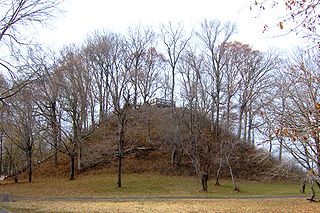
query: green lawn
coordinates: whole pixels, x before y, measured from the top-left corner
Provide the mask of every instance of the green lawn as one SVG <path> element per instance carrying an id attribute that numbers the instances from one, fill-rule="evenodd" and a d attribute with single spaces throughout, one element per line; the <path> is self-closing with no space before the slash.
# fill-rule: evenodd
<path id="1" fill-rule="evenodd" d="M 241 191 L 236 193 L 232 189 L 232 185 L 230 180 L 221 180 L 221 186 L 214 186 L 213 181 L 209 181 L 208 189 L 207 193 L 201 192 L 201 186 L 197 177 L 168 176 L 139 174 L 123 174 L 123 188 L 116 188 L 116 175 L 99 173 L 100 174 L 89 174 L 79 175 L 74 181 L 70 181 L 64 178 L 58 178 L 34 179 L 33 183 L 22 182 L 18 184 L 13 184 L 11 180 L 0 182 L 0 195 L 6 193 L 14 196 L 31 197 L 83 197 L 112 197 L 135 196 L 197 196 L 220 197 L 226 197 L 274 196 L 296 196 L 301 195 L 299 192 L 300 187 L 299 183 L 265 183 L 254 181 L 249 181 L 239 180 L 238 185 Z"/>

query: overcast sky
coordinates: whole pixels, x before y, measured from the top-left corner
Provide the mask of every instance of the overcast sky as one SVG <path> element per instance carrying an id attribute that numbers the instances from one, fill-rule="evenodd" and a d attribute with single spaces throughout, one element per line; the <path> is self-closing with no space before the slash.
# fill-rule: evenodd
<path id="1" fill-rule="evenodd" d="M 79 43 L 83 41 L 87 35 L 95 30 L 105 29 L 117 32 L 124 32 L 130 26 L 134 26 L 138 24 L 149 26 L 157 28 L 160 23 L 175 22 L 182 22 L 186 27 L 191 28 L 197 25 L 205 19 L 218 19 L 222 21 L 234 21 L 238 26 L 238 33 L 233 39 L 252 45 L 255 49 L 264 50 L 271 48 L 284 48 L 291 49 L 297 45 L 303 45 L 298 37 L 294 35 L 275 37 L 275 35 L 282 33 L 280 29 L 275 29 L 276 33 L 262 33 L 264 24 L 267 23 L 277 23 L 277 19 L 284 13 L 278 14 L 270 10 L 259 16 L 259 18 L 255 18 L 258 10 L 250 11 L 250 4 L 254 1 L 250 0 L 229 0 L 225 1 L 217 0 L 89 0 L 66 0 L 62 7 L 66 12 L 62 17 L 55 21 L 49 29 L 39 30 L 39 37 L 42 42 L 48 45 L 58 48 L 71 43 Z"/>

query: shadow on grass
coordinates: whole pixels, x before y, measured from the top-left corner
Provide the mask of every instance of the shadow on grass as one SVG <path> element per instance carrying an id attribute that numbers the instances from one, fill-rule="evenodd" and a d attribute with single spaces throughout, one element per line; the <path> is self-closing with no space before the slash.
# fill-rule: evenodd
<path id="1" fill-rule="evenodd" d="M 29 184 L 31 183 L 26 180 L 21 180 L 23 181 L 20 181 L 17 183 L 7 181 L 3 182 L 0 182 L 0 185 L 4 186 L 17 185 L 22 185 Z"/>

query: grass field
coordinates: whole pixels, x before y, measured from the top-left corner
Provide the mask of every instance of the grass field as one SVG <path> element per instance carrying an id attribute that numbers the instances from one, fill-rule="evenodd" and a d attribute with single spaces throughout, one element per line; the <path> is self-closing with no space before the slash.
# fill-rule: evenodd
<path id="1" fill-rule="evenodd" d="M 245 212 L 265 212 L 285 210 L 287 212 L 316 212 L 320 205 L 317 203 L 311 203 L 302 198 L 285 198 L 287 196 L 302 196 L 299 192 L 299 183 L 265 183 L 254 181 L 238 181 L 241 192 L 234 192 L 230 180 L 221 180 L 222 186 L 214 186 L 213 181 L 209 181 L 208 192 L 205 193 L 200 191 L 201 187 L 198 179 L 194 177 L 168 176 L 139 174 L 123 174 L 123 188 L 116 188 L 116 175 L 102 173 L 79 175 L 76 180 L 72 181 L 61 178 L 47 178 L 35 179 L 33 183 L 22 182 L 18 184 L 13 184 L 11 180 L 9 181 L 0 182 L 0 195 L 4 194 L 8 194 L 14 198 L 15 202 L 0 203 L 1 206 L 14 212 L 32 212 L 36 211 L 45 212 L 212 212 Z M 169 196 L 198 197 L 203 197 L 220 198 L 212 200 L 182 199 L 168 199 L 164 200 L 157 197 L 171 197 Z M 116 199 L 112 201 L 108 200 L 94 200 L 97 198 L 120 198 L 132 196 L 140 196 L 139 200 L 130 200 L 125 202 Z M 255 197 L 266 196 L 283 196 L 284 199 L 259 199 Z M 70 200 L 70 198 L 87 198 L 81 201 Z M 155 198 L 150 201 L 150 197 Z"/>
<path id="2" fill-rule="evenodd" d="M 233 192 L 231 181 L 227 180 L 221 180 L 221 186 L 214 186 L 213 181 L 209 181 L 208 189 L 207 193 L 201 192 L 201 186 L 198 178 L 194 177 L 171 176 L 130 174 L 123 174 L 123 188 L 116 188 L 116 175 L 101 173 L 97 174 L 92 174 L 80 175 L 74 181 L 70 181 L 64 178 L 48 178 L 34 179 L 33 183 L 22 182 L 15 184 L 11 180 L 0 182 L 0 194 L 6 193 L 14 196 L 31 197 L 52 197 L 56 196 L 67 197 L 100 197 L 135 196 L 157 196 L 161 195 L 176 196 L 206 196 L 221 197 L 267 196 L 286 196 L 301 195 L 299 192 L 299 183 L 294 184 L 290 183 L 265 183 L 254 181 L 238 181 L 241 192 Z"/>

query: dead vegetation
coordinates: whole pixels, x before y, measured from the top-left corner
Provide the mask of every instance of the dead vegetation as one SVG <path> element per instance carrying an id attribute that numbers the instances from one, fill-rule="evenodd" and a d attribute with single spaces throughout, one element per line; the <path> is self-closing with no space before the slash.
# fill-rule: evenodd
<path id="1" fill-rule="evenodd" d="M 118 202 L 88 201 L 84 202 L 74 201 L 44 201 L 22 202 L 17 202 L 13 205 L 9 204 L 11 210 L 29 210 L 45 212 L 51 212 L 53 208 L 56 212 L 314 212 L 318 208 L 318 204 L 299 199 L 252 199 L 254 200 L 246 199 L 229 199 L 227 200 L 223 199 L 221 200 L 185 200 L 163 201 L 140 201 Z"/>

